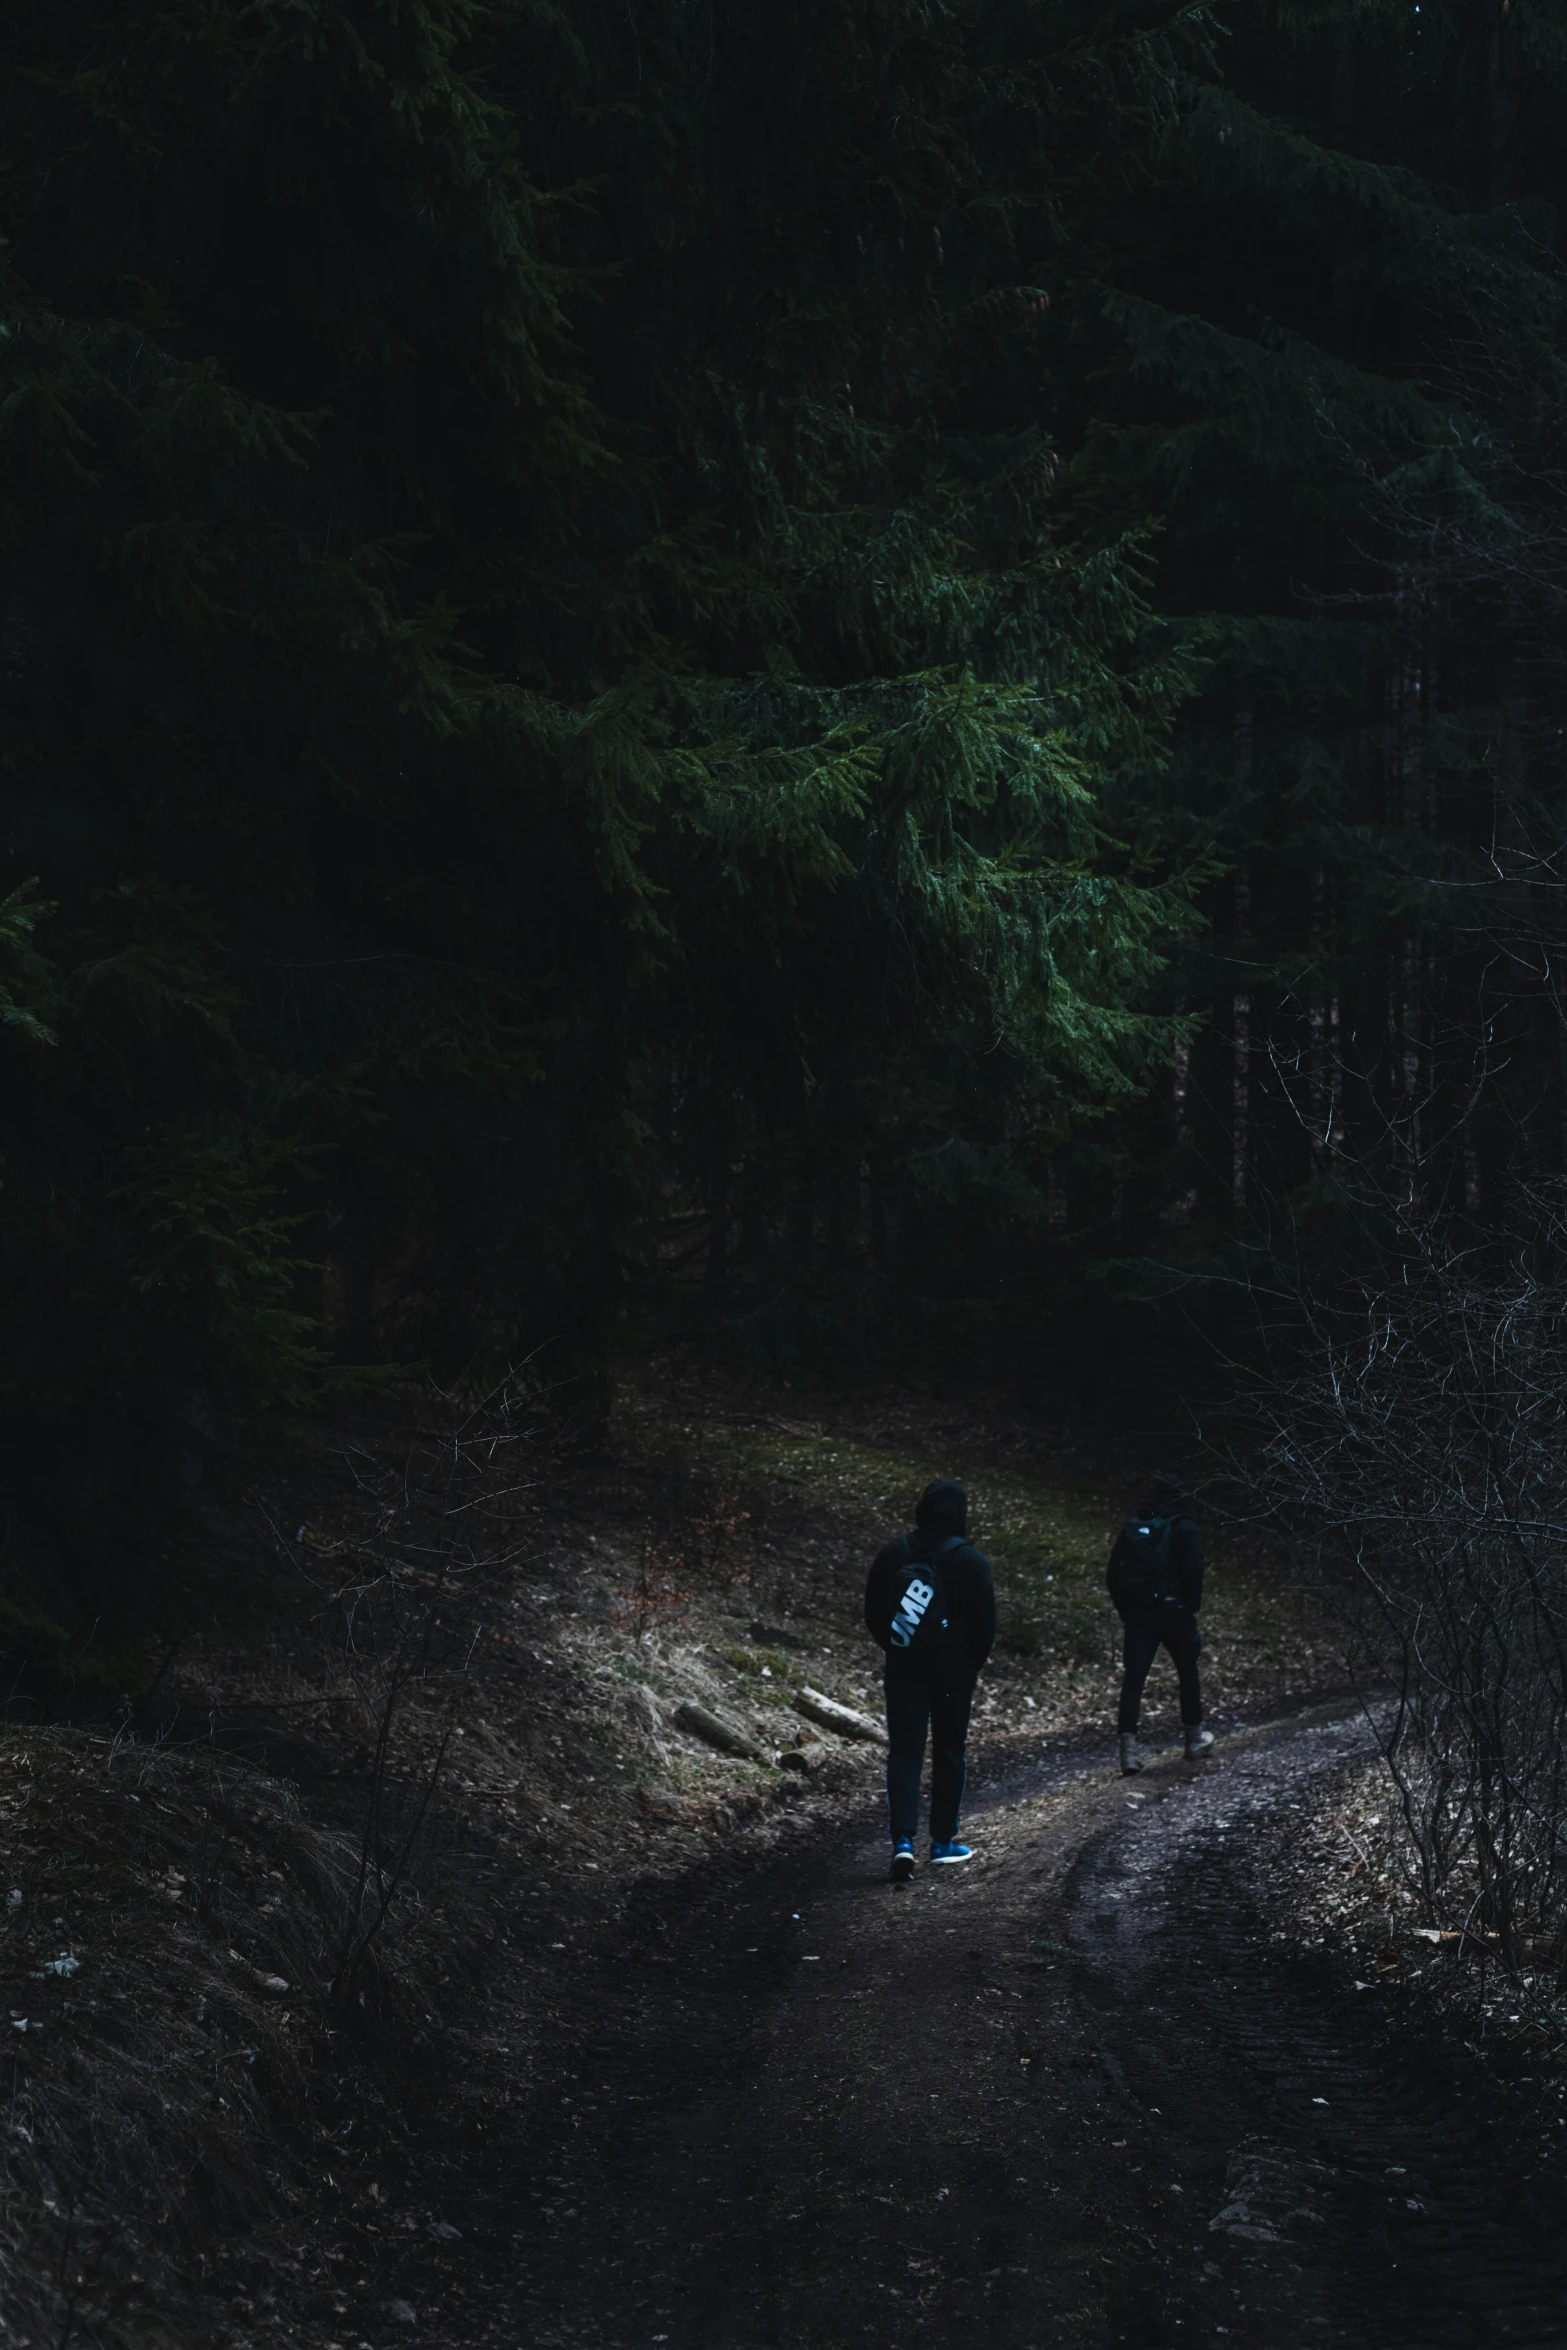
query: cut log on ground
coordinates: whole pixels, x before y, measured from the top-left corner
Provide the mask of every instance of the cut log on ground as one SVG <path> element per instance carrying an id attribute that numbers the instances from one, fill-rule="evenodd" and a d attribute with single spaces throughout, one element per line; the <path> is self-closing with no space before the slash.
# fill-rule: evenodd
<path id="1" fill-rule="evenodd" d="M 674 1715 L 675 1724 L 720 1751 L 758 1763 L 769 1763 L 772 1758 L 743 1728 L 693 1701 L 681 1702 Z"/>
<path id="2" fill-rule="evenodd" d="M 881 1742 L 885 1737 L 884 1727 L 869 1717 L 807 1686 L 796 1692 L 793 1702 L 796 1711 L 841 1736 L 856 1740 Z"/>

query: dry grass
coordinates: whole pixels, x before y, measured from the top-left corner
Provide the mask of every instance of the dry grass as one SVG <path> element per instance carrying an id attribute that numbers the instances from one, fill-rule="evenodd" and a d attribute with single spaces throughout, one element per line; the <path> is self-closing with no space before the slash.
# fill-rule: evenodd
<path id="1" fill-rule="evenodd" d="M 716 1467 L 743 1490 L 766 1495 L 770 1522 L 804 1528 L 803 1543 L 766 1545 L 752 1568 L 752 1598 L 764 1614 L 805 1617 L 840 1693 L 861 1706 L 877 1703 L 881 1664 L 859 1621 L 867 1561 L 889 1532 L 911 1523 L 918 1494 L 934 1475 L 957 1475 L 968 1487 L 972 1537 L 993 1558 L 1000 1625 L 998 1648 L 978 1709 L 987 1736 L 1011 1739 L 1112 1724 L 1119 1677 L 1120 1626 L 1104 1589 L 1108 1546 L 1135 1499 L 1129 1486 L 1079 1474 L 1067 1459 L 1007 1460 L 1006 1429 L 960 1423 L 933 1446 L 908 1399 L 887 1399 L 865 1426 L 791 1399 L 764 1399 L 736 1412 L 709 1391 L 674 1399 L 657 1383 L 622 1398 L 621 1425 L 627 1447 L 685 1468 Z M 1344 1664 L 1334 1641 L 1277 1576 L 1221 1530 L 1209 1538 L 1204 1677 L 1211 1712 L 1239 1711 L 1341 1680 Z M 1173 1714 L 1173 1677 L 1161 1662 L 1150 1688 L 1150 1707 Z M 819 1518 L 839 1553 L 831 1559 L 810 1532 Z"/>
<path id="2" fill-rule="evenodd" d="M 979 1708 L 979 1738 L 994 1752 L 1111 1719 L 1116 1627 L 1102 1588 L 1105 1549 L 1126 1497 L 1016 1444 L 941 1427 L 922 1440 L 919 1400 L 886 1401 L 878 1425 L 707 1388 L 700 1402 L 653 1380 L 627 1395 L 607 1459 L 556 1456 L 513 1409 L 426 1396 L 257 1493 L 244 1521 L 289 1602 L 264 1643 L 192 1650 L 163 1689 L 162 1744 L 60 1729 L 11 1730 L 4 1749 L 5 1962 L 15 2035 L 1 2232 L 10 2340 L 34 2350 L 241 2350 L 459 2341 L 506 2260 L 521 2183 L 549 2140 L 562 2087 L 591 2058 L 591 1999 L 629 1947 L 656 1951 L 666 1912 L 728 1852 L 755 1852 L 849 1806 L 880 1804 L 881 1754 L 806 1724 L 791 1702 L 803 1680 L 868 1711 L 879 1704 L 879 1660 L 858 1615 L 867 1559 L 934 1473 L 967 1477 L 977 1537 L 995 1556 L 1005 1632 Z M 1326 1676 L 1297 1608 L 1274 1585 L 1221 1557 L 1210 1608 L 1210 1687 L 1232 1708 Z M 691 1700 L 725 1716 L 788 1769 L 717 1753 L 676 1718 Z"/>

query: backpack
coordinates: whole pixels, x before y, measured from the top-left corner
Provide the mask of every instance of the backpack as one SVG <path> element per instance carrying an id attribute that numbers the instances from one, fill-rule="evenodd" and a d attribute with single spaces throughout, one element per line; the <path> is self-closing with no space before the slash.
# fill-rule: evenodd
<path id="1" fill-rule="evenodd" d="M 929 1652 L 941 1647 L 949 1628 L 949 1601 L 940 1562 L 951 1550 L 964 1546 L 965 1536 L 951 1535 L 938 1542 L 928 1559 L 911 1559 L 902 1577 L 890 1628 L 890 1649 L 900 1652 Z"/>
<path id="2" fill-rule="evenodd" d="M 1129 1519 L 1122 1528 L 1111 1551 L 1106 1579 L 1113 1603 L 1123 1616 L 1148 1611 L 1166 1603 L 1181 1604 L 1173 1555 L 1173 1517 L 1146 1516 Z"/>

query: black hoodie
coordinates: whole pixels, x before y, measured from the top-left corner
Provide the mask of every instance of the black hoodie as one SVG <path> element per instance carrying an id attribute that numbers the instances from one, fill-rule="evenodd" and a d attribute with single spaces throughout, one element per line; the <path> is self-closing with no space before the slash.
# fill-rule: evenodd
<path id="1" fill-rule="evenodd" d="M 944 1553 L 940 1565 L 949 1600 L 949 1634 L 940 1651 L 900 1651 L 891 1645 L 890 1626 L 899 1595 L 897 1585 L 912 1564 L 928 1556 L 936 1544 L 953 1534 L 966 1535 L 967 1502 L 963 1486 L 949 1479 L 931 1483 L 917 1506 L 915 1530 L 892 1541 L 879 1552 L 871 1568 L 866 1587 L 865 1616 L 867 1627 L 886 1653 L 888 1680 L 915 1681 L 934 1677 L 954 1686 L 973 1682 L 988 1657 L 995 1637 L 996 1613 L 992 1574 L 988 1558 L 967 1542 Z"/>

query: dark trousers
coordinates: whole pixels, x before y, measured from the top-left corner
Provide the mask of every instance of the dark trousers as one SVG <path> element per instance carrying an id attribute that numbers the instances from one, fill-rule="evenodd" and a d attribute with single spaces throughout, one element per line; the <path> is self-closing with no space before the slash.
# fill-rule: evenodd
<path id="1" fill-rule="evenodd" d="M 894 1842 L 917 1835 L 920 1785 L 927 1735 L 932 1747 L 931 1836 L 938 1843 L 955 1839 L 966 1775 L 965 1745 L 974 1692 L 974 1683 L 950 1684 L 936 1675 L 924 1680 L 886 1681 L 886 1694 L 889 1740 L 887 1776 L 890 1829 Z"/>
<path id="2" fill-rule="evenodd" d="M 1201 1636 L 1193 1619 L 1172 1617 L 1168 1622 L 1127 1622 L 1124 1628 L 1123 1671 L 1118 1720 L 1120 1733 L 1137 1732 L 1140 1704 L 1147 1677 L 1161 1644 L 1167 1649 L 1178 1673 L 1182 1724 L 1188 1727 L 1200 1726 L 1203 1712 L 1198 1664 Z"/>

